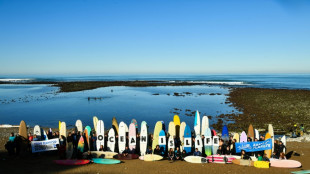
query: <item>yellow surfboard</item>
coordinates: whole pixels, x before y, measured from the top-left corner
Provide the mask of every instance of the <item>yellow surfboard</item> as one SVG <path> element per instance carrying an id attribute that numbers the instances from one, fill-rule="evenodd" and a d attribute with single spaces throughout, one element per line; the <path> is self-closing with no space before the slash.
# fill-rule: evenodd
<path id="1" fill-rule="evenodd" d="M 268 155 L 267 156 L 269 159 L 271 157 L 272 149 L 268 149 L 270 150 L 265 150 L 264 153 Z M 265 140 L 270 139 L 271 139 L 271 135 L 268 133 L 266 133 L 265 138 Z M 273 144 L 272 145 L 273 147 Z"/>
<path id="2" fill-rule="evenodd" d="M 174 120 L 173 118 L 175 126 L 175 131 L 176 137 L 179 137 L 180 135 L 180 126 L 181 122 L 180 124 L 180 119 L 178 115 L 174 115 Z"/>
<path id="3" fill-rule="evenodd" d="M 59 132 L 61 128 L 61 121 L 59 121 Z"/>
<path id="4" fill-rule="evenodd" d="M 93 119 L 94 128 L 97 134 L 97 124 L 98 120 L 97 116 L 94 116 Z"/>
<path id="5" fill-rule="evenodd" d="M 270 162 L 266 161 L 255 161 L 254 163 L 254 167 L 259 168 L 269 168 L 270 164 Z"/>
<path id="6" fill-rule="evenodd" d="M 169 128 L 168 132 L 171 137 L 172 135 L 172 137 L 176 135 L 176 131 L 174 130 L 176 130 L 174 122 L 171 121 L 169 124 Z"/>
<path id="7" fill-rule="evenodd" d="M 237 143 L 238 142 L 240 141 L 239 133 L 235 133 L 233 137 L 234 140 L 235 138 Z"/>
<path id="8" fill-rule="evenodd" d="M 162 122 L 160 121 L 158 121 L 155 126 L 154 131 L 153 138 L 152 149 L 154 150 L 157 144 L 158 145 L 159 145 L 158 140 L 159 142 L 159 133 L 162 129 Z"/>
<path id="9" fill-rule="evenodd" d="M 115 131 L 115 134 L 118 135 L 119 128 L 118 123 L 115 117 L 113 117 L 112 120 L 112 126 Z"/>

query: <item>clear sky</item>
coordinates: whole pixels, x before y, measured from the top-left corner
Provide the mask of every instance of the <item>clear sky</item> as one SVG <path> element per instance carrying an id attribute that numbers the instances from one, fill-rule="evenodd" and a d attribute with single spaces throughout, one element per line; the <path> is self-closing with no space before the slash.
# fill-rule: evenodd
<path id="1" fill-rule="evenodd" d="M 263 73 L 310 73 L 310 0 L 186 0 L 97 0 L 48 0 L 0 0 L 0 74 L 71 74 L 150 73 Z"/>

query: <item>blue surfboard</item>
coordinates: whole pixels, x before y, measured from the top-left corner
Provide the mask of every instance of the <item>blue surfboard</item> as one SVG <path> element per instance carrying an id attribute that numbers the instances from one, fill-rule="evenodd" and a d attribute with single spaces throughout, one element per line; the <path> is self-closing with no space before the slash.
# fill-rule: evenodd
<path id="1" fill-rule="evenodd" d="M 94 163 L 101 164 L 117 164 L 121 162 L 120 160 L 110 159 L 95 158 L 92 159 Z"/>
<path id="2" fill-rule="evenodd" d="M 191 154 L 192 142 L 191 135 L 191 131 L 189 126 L 187 124 L 184 130 L 184 141 L 183 148 L 186 152 L 187 154 Z"/>
<path id="3" fill-rule="evenodd" d="M 229 134 L 228 129 L 226 125 L 224 125 L 222 131 L 222 139 L 225 141 L 229 141 Z"/>
<path id="4" fill-rule="evenodd" d="M 159 141 L 158 142 L 162 155 L 165 155 L 166 151 L 166 135 L 164 130 L 161 130 L 159 134 Z"/>

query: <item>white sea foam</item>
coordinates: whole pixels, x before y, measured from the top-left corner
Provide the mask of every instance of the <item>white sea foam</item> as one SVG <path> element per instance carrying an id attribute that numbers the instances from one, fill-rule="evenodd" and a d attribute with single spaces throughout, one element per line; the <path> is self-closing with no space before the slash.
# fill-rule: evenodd
<path id="1" fill-rule="evenodd" d="M 233 81 L 229 82 L 225 81 L 187 81 L 191 83 L 203 84 L 218 85 L 249 85 L 251 84 L 247 84 L 243 82 L 237 81 Z"/>
<path id="2" fill-rule="evenodd" d="M 33 80 L 31 79 L 0 79 L 0 81 L 5 82 L 13 82 L 26 81 Z"/>

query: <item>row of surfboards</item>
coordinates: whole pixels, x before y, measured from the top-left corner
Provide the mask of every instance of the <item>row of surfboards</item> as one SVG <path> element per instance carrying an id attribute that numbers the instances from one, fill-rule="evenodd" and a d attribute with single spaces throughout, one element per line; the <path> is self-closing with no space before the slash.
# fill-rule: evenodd
<path id="1" fill-rule="evenodd" d="M 190 155 L 192 148 L 192 136 L 190 127 L 184 122 L 181 123 L 179 116 L 175 115 L 173 119 L 169 124 L 168 129 L 169 138 L 167 143 L 166 140 L 165 123 L 162 121 L 158 121 L 155 125 L 153 137 L 152 149 L 155 149 L 156 145 L 159 145 L 161 149 L 166 149 L 166 147 L 174 149 L 175 147 L 173 137 L 180 137 L 181 143 L 181 150 L 185 150 Z M 219 146 L 219 138 L 217 135 L 215 130 L 209 128 L 209 121 L 207 116 L 204 116 L 200 125 L 200 116 L 198 111 L 196 111 L 195 116 L 194 128 L 195 134 L 195 147 L 202 153 L 202 147 L 205 146 L 205 154 L 208 156 L 216 153 Z M 114 152 L 115 150 L 115 134 L 119 137 L 118 141 L 119 153 L 121 153 L 125 150 L 126 142 L 126 133 L 129 133 L 129 149 L 132 150 L 136 148 L 136 139 L 138 124 L 135 119 L 132 120 L 128 128 L 126 124 L 123 122 L 118 123 L 115 117 L 112 120 L 112 128 L 108 132 L 108 139 L 107 144 L 108 150 Z M 97 139 L 97 151 L 102 145 L 103 147 L 105 142 L 104 129 L 104 122 L 95 116 L 93 118 L 94 130 L 96 131 Z M 82 120 L 77 120 L 75 125 L 77 129 L 77 131 L 84 132 L 86 136 L 86 141 L 82 136 L 80 139 L 78 145 L 79 150 L 83 152 L 84 142 L 89 144 L 89 138 L 92 131 L 91 126 L 87 126 L 83 129 Z M 141 124 L 140 137 L 140 151 L 142 156 L 144 155 L 148 146 L 148 125 L 144 120 Z M 238 142 L 247 142 L 247 138 L 249 137 L 253 140 L 255 138 L 259 139 L 259 132 L 250 124 L 247 135 L 244 130 L 241 134 L 235 133 L 233 137 Z M 224 126 L 222 130 L 222 140 L 229 140 L 229 134 L 227 126 Z M 59 122 L 60 135 L 66 136 L 66 126 L 65 122 Z M 273 129 L 272 125 L 268 125 L 268 133 L 266 134 L 266 138 L 273 138 Z M 272 150 L 267 150 L 267 155 L 270 157 Z M 285 144 L 285 135 L 282 139 Z M 203 142 L 201 135 L 205 137 Z"/>

